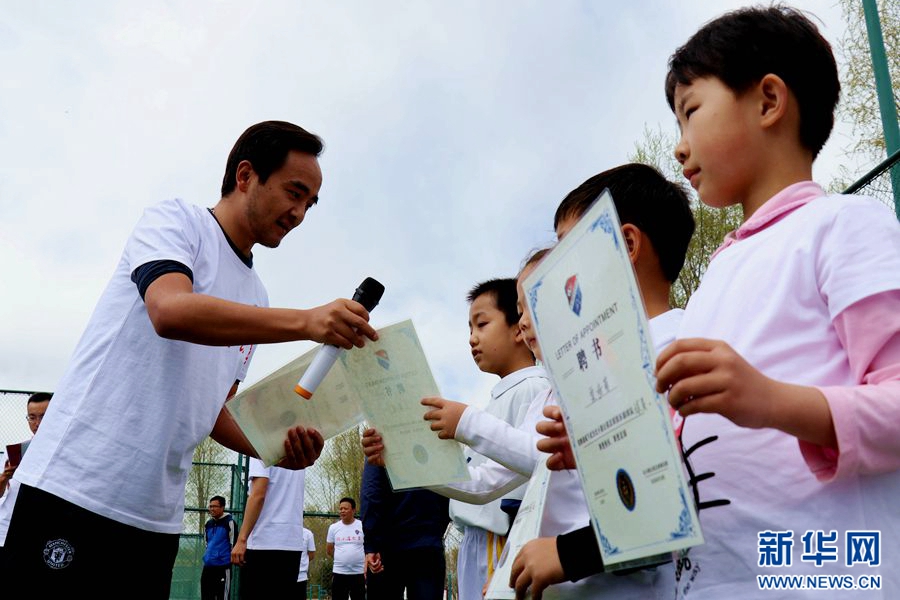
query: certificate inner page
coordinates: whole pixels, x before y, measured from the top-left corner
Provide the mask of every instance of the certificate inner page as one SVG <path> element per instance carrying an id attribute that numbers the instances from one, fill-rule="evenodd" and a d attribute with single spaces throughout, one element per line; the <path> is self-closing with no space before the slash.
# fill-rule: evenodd
<path id="1" fill-rule="evenodd" d="M 700 527 L 686 482 L 666 400 L 655 392 L 655 357 L 648 323 L 611 198 L 605 193 L 566 238 L 548 255 L 525 282 L 530 307 L 547 368 L 559 398 L 603 558 L 607 568 L 702 543 Z"/>

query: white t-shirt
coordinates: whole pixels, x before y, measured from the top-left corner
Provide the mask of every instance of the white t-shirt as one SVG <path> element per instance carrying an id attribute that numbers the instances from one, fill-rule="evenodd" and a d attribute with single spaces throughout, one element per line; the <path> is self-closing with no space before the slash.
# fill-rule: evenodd
<path id="1" fill-rule="evenodd" d="M 305 470 L 290 470 L 274 466 L 266 467 L 259 459 L 249 458 L 249 476 L 251 480 L 258 478 L 269 478 L 262 510 L 247 541 L 247 548 L 257 550 L 283 550 L 294 551 L 303 550 L 303 514 L 305 487 Z"/>
<path id="2" fill-rule="evenodd" d="M 310 560 L 309 552 L 316 552 L 316 548 L 313 534 L 310 530 L 304 527 L 303 530 L 303 553 L 301 559 L 298 577 L 298 582 L 308 581 L 308 572 Z"/>
<path id="3" fill-rule="evenodd" d="M 534 398 L 549 388 L 550 384 L 543 367 L 528 367 L 514 372 L 501 379 L 494 387 L 491 394 L 492 398 L 484 410 L 516 428 L 521 425 Z M 509 516 L 500 509 L 500 499 L 485 505 L 474 505 L 454 500 L 450 500 L 450 516 L 457 527 L 473 526 L 500 534 L 505 534 L 509 528 Z M 489 459 L 467 448 L 465 452 L 470 467 L 475 468 Z M 510 493 L 507 497 L 520 499 L 524 493 L 524 485 Z"/>
<path id="4" fill-rule="evenodd" d="M 4 546 L 10 523 L 13 509 L 15 504 L 20 484 L 12 478 L 9 482 L 9 487 L 6 494 L 0 497 L 0 547 Z"/>
<path id="5" fill-rule="evenodd" d="M 365 558 L 364 543 L 364 536 L 362 524 L 357 518 L 349 526 L 342 521 L 338 521 L 330 525 L 327 533 L 326 542 L 334 545 L 333 573 L 347 575 L 358 575 L 364 573 Z"/>
<path id="6" fill-rule="evenodd" d="M 828 576 L 882 576 L 881 589 L 859 592 L 868 600 L 900 598 L 900 570 L 892 557 L 900 556 L 900 521 L 897 504 L 900 493 L 900 472 L 853 475 L 825 483 L 818 481 L 803 458 L 796 438 L 776 430 L 741 428 L 717 414 L 697 414 L 686 418 L 681 438 L 686 452 L 697 446 L 689 458 L 694 474 L 716 473 L 698 484 L 700 501 L 729 500 L 730 504 L 701 510 L 699 516 L 706 544 L 690 549 L 688 567 L 680 574 L 679 597 L 691 600 L 758 597 L 789 600 L 857 597 L 845 590 L 801 589 L 759 591 L 757 575 Z M 833 386 L 859 385 L 849 371 L 847 356 L 833 326 L 833 319 L 850 305 L 872 295 L 900 287 L 900 237 L 894 215 L 874 200 L 842 195 L 817 198 L 760 231 L 725 248 L 715 256 L 687 307 L 678 337 L 701 337 L 724 340 L 748 362 L 774 380 L 802 385 Z M 881 567 L 859 564 L 848 567 L 847 532 L 880 530 Z M 792 532 L 791 566 L 760 566 L 760 532 Z M 836 543 L 824 543 L 825 557 L 835 547 L 837 560 L 817 564 L 803 558 L 806 531 L 836 532 Z M 818 553 L 818 538 L 812 538 L 811 553 Z M 713 436 L 718 439 L 702 446 L 698 443 Z"/>
<path id="7" fill-rule="evenodd" d="M 182 531 L 184 492 L 194 449 L 211 432 L 232 384 L 244 378 L 253 346 L 208 346 L 160 338 L 156 333 L 131 275 L 135 268 L 155 260 L 175 260 L 193 271 L 193 291 L 250 305 L 268 306 L 267 294 L 255 271 L 243 263 L 208 210 L 174 199 L 147 209 L 129 238 L 116 271 L 98 303 L 41 424 L 41 435 L 36 437 L 13 477 L 21 482 L 43 490 L 107 518 L 149 531 L 178 534 Z"/>

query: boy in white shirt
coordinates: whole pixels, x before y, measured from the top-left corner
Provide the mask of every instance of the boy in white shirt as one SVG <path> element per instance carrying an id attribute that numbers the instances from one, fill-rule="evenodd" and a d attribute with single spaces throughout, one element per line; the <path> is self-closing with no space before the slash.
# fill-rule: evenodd
<path id="1" fill-rule="evenodd" d="M 561 239 L 605 188 L 610 190 L 622 223 L 622 235 L 627 245 L 650 320 L 651 336 L 658 352 L 674 339 L 682 310 L 669 308 L 669 288 L 681 269 L 694 226 L 687 195 L 680 186 L 668 181 L 653 167 L 640 164 L 627 164 L 596 175 L 568 194 L 558 207 L 555 220 L 557 235 Z M 474 503 L 486 502 L 528 481 L 537 461 L 548 458 L 534 446 L 540 437 L 534 429 L 547 406 L 558 412 L 554 396 L 547 390 L 535 396 L 522 423 L 518 429 L 473 407 L 440 398 L 425 398 L 422 403 L 435 408 L 424 415 L 441 438 L 455 438 L 494 460 L 469 469 L 473 481 L 431 488 L 439 493 Z M 585 578 L 580 572 L 577 583 L 563 583 L 562 572 L 555 583 L 562 583 L 544 592 L 551 598 L 591 598 L 598 597 L 643 599 L 656 597 L 661 586 L 667 585 L 673 568 L 671 564 L 655 570 L 649 569 L 623 575 L 597 575 Z M 587 527 L 592 540 L 587 509 L 578 477 L 574 471 L 551 472 L 540 535 L 554 536 Z M 540 250 L 527 259 L 517 280 L 517 306 L 520 317 L 519 325 L 524 341 L 539 360 L 540 350 L 530 320 L 521 283 L 549 250 Z M 545 567 L 544 561 L 557 558 L 540 556 L 536 566 Z M 555 545 L 554 537 L 534 543 Z"/>
<path id="2" fill-rule="evenodd" d="M 521 426 L 533 398 L 550 387 L 543 369 L 534 365 L 534 357 L 524 342 L 519 331 L 516 304 L 516 283 L 513 278 L 490 280 L 475 286 L 468 295 L 470 305 L 469 314 L 470 342 L 473 358 L 482 371 L 498 375 L 502 380 L 492 389 L 491 398 L 484 412 L 514 427 Z M 460 600 L 480 600 L 484 584 L 496 565 L 511 523 L 510 515 L 501 508 L 502 500 L 498 497 L 487 504 L 474 504 L 451 500 L 450 513 L 455 525 L 463 531 L 463 539 L 460 545 L 457 566 Z M 367 430 L 364 434 L 363 444 L 367 456 L 378 455 L 383 449 L 380 438 L 374 430 Z M 469 466 L 475 468 L 489 460 L 484 456 L 466 449 Z M 510 500 L 520 499 L 524 490 L 520 485 L 504 489 L 504 496 Z"/>
<path id="3" fill-rule="evenodd" d="M 626 244 L 649 321 L 651 337 L 658 353 L 673 341 L 683 313 L 680 309 L 672 309 L 669 302 L 670 288 L 682 268 L 694 227 L 688 196 L 681 186 L 666 180 L 655 168 L 641 164 L 626 164 L 596 175 L 571 192 L 559 205 L 554 221 L 557 238 L 562 239 L 605 188 L 611 192 L 622 226 L 622 236 Z M 582 571 L 578 561 L 595 542 L 580 484 L 574 471 L 574 463 L 570 453 L 566 469 L 554 471 L 551 476 L 541 535 L 546 536 L 529 542 L 515 559 L 510 585 L 522 595 L 530 586 L 535 597 L 560 598 L 601 597 L 635 599 L 664 598 L 674 569 L 671 563 L 652 569 L 642 569 L 620 574 L 603 574 L 598 555 L 588 554 L 591 568 Z M 570 507 L 549 501 L 551 492 L 558 482 L 578 491 L 578 502 L 572 502 Z M 560 448 L 542 439 L 538 444 L 538 450 L 551 453 L 547 465 L 559 464 Z M 528 313 L 524 304 L 524 290 L 519 290 L 523 305 L 522 327 L 526 340 L 535 340 Z M 552 425 L 565 431 L 559 407 L 554 403 L 544 408 L 544 415 L 555 419 Z M 559 541 L 572 539 L 578 531 L 575 544 L 563 547 Z M 542 433 L 548 425 L 543 422 L 537 425 Z"/>
<path id="4" fill-rule="evenodd" d="M 653 167 L 640 164 L 627 164 L 603 172 L 589 179 L 567 195 L 556 210 L 555 227 L 559 238 L 563 238 L 604 189 L 611 191 L 622 225 L 622 236 L 627 246 L 650 321 L 651 335 L 658 352 L 674 339 L 682 311 L 669 306 L 669 289 L 681 269 L 694 226 L 688 198 L 681 186 L 668 181 Z M 553 394 L 545 393 L 535 398 L 523 427 L 525 444 L 530 441 L 531 465 L 527 460 L 529 448 L 522 448 L 523 432 L 503 427 L 470 407 L 441 399 L 425 399 L 422 403 L 437 407 L 425 415 L 440 435 L 475 444 L 475 448 L 513 470 L 529 476 L 539 455 L 534 445 L 539 437 L 534 430 L 545 407 L 558 412 Z M 644 570 L 625 575 L 597 575 L 554 587 L 546 591 L 547 597 L 560 598 L 606 597 L 643 599 L 656 597 L 660 581 L 668 583 L 663 571 L 672 571 L 672 565 L 655 570 Z M 558 471 L 551 474 L 540 535 L 552 537 L 588 526 L 589 517 L 579 481 L 574 471 Z M 489 486 L 503 486 L 522 479 L 496 464 L 472 472 L 473 482 L 443 487 L 436 491 L 454 496 L 454 488 L 470 497 L 492 497 L 484 490 Z M 522 337 L 539 359 L 540 351 L 530 320 L 521 284 L 546 251 L 540 251 L 528 259 L 518 278 L 518 300 Z"/>
<path id="5" fill-rule="evenodd" d="M 485 410 L 513 426 L 521 425 L 532 398 L 549 385 L 543 369 L 534 365 L 534 358 L 519 334 L 514 279 L 494 279 L 478 285 L 469 292 L 470 309 L 469 314 L 470 342 L 473 358 L 482 371 L 495 374 L 502 379 L 491 391 L 491 398 Z M 457 571 L 460 600 L 479 600 L 484 583 L 493 571 L 499 558 L 510 524 L 510 516 L 502 509 L 500 500 L 481 506 L 450 500 L 450 515 L 455 525 L 463 530 L 463 538 L 460 544 Z M 483 455 L 466 450 L 469 465 L 475 467 L 487 460 Z M 509 493 L 508 498 L 521 500 L 524 488 Z"/>

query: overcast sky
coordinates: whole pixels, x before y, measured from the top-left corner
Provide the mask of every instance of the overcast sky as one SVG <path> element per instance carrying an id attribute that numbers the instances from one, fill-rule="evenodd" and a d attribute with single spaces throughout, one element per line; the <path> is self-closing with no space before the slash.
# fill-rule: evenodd
<path id="1" fill-rule="evenodd" d="M 292 121 L 322 136 L 327 146 L 321 159 L 324 181 L 319 204 L 278 249 L 255 248 L 255 264 L 275 306 L 312 307 L 350 294 L 363 277 L 372 276 L 386 284 L 384 299 L 371 318 L 377 327 L 412 318 L 444 396 L 483 403 L 496 379 L 478 372 L 469 354 L 465 292 L 481 279 L 514 275 L 527 251 L 552 241 L 552 212 L 566 193 L 593 174 L 626 161 L 646 127 L 676 130 L 661 89 L 668 56 L 704 22 L 741 3 L 729 1 L 527 2 L 515 0 L 436 2 L 247 2 L 237 2 L 5 2 L 0 15 L 0 243 L 3 258 L 0 276 L 0 389 L 54 390 L 98 297 L 118 261 L 127 236 L 145 207 L 174 196 L 205 207 L 216 204 L 227 153 L 245 127 L 268 118 Z M 254 382 L 311 347 L 310 342 L 265 346 L 257 352 L 246 383 Z M 834 0 L 795 2 L 818 17 L 824 36 L 837 45 L 844 27 Z M 825 149 L 814 173 L 824 183 L 836 175 L 848 137 L 839 130 Z"/>

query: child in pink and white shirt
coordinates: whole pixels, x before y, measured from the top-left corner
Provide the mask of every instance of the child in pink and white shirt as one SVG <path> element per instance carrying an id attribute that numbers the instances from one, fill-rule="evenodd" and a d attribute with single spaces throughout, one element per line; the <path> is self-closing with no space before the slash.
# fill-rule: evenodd
<path id="1" fill-rule="evenodd" d="M 665 91 L 683 134 L 674 153 L 704 203 L 716 207 L 741 204 L 745 221 L 713 256 L 700 286 L 688 302 L 678 339 L 658 359 L 658 387 L 685 418 L 681 439 L 694 480 L 706 544 L 693 549 L 677 573 L 677 597 L 690 599 L 759 597 L 773 575 L 795 576 L 795 589 L 766 590 L 765 598 L 844 598 L 847 592 L 833 585 L 866 587 L 866 599 L 900 598 L 900 521 L 895 510 L 900 487 L 900 225 L 886 208 L 870 198 L 827 194 L 811 180 L 812 161 L 829 135 L 840 83 L 830 47 L 807 17 L 785 6 L 737 10 L 707 24 L 672 56 Z"/>

